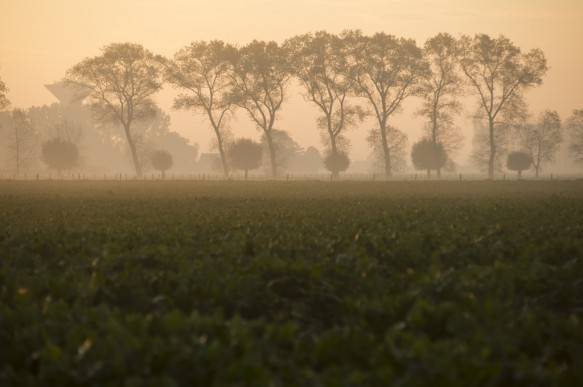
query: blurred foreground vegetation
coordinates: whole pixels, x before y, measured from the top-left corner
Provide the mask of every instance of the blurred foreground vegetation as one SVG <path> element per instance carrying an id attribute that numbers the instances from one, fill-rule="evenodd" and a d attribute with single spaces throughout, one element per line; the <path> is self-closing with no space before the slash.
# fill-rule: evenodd
<path id="1" fill-rule="evenodd" d="M 471 386 L 569 386 L 583 384 L 583 181 L 538 182 L 158 182 L 21 182 L 5 181 L 0 183 L 0 386 L 34 385 L 193 386 L 253 385 L 292 386 L 344 385 Z"/>

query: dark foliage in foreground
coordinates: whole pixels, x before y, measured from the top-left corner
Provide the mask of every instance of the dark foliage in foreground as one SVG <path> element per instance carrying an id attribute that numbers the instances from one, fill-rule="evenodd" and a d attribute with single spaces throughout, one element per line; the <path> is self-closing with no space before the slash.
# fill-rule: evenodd
<path id="1" fill-rule="evenodd" d="M 428 385 L 437 386 L 504 385 L 526 386 L 581 385 L 583 364 L 583 183 L 579 182 L 519 182 L 338 183 L 132 182 L 106 183 L 2 182 L 0 190 L 0 385 L 304 385 Z"/>

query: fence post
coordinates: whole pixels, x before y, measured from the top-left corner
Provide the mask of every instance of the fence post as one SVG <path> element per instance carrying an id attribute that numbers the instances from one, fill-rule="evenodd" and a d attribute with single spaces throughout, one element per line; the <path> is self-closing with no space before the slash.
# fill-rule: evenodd
<path id="1" fill-rule="evenodd" d="M 459 180 L 462 181 L 462 173 L 460 173 L 459 176 Z"/>
<path id="2" fill-rule="evenodd" d="M 551 172 L 550 176 L 550 180 L 553 181 L 553 175 Z"/>

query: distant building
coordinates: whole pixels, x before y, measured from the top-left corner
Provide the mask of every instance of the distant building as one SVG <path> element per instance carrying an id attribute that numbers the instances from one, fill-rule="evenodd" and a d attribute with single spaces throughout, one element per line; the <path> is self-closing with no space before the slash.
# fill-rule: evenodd
<path id="1" fill-rule="evenodd" d="M 45 85 L 45 86 L 58 100 L 62 105 L 81 105 L 83 101 L 89 94 L 89 90 L 70 84 L 65 81 L 60 81 Z"/>

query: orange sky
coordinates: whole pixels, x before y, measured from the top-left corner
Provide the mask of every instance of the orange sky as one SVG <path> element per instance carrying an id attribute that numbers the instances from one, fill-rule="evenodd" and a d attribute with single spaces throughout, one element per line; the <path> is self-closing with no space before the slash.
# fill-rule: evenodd
<path id="1" fill-rule="evenodd" d="M 461 34 L 487 33 L 496 36 L 503 33 L 524 50 L 540 48 L 545 52 L 551 68 L 542 87 L 527 93 L 531 111 L 536 114 L 543 109 L 557 109 L 564 119 L 575 108 L 583 108 L 583 0 L 491 0 L 487 2 L 460 0 L 199 0 L 0 0 L 0 76 L 10 89 L 8 96 L 15 107 L 49 104 L 56 100 L 42 85 L 61 79 L 67 69 L 85 57 L 97 55 L 101 47 L 108 43 L 128 41 L 140 43 L 154 52 L 169 56 L 193 40 L 219 39 L 242 45 L 253 39 L 281 41 L 296 34 L 324 29 L 330 32 L 339 32 L 347 28 L 361 28 L 366 34 L 380 31 L 416 39 L 419 45 L 438 32 Z M 289 102 L 284 109 L 278 127 L 289 131 L 302 146 L 320 145 L 314 117 L 315 111 L 294 89 Z M 160 106 L 172 115 L 172 128 L 199 144 L 202 151 L 207 151 L 212 134 L 200 116 L 170 110 L 174 92 L 170 88 L 159 94 Z M 410 134 L 410 144 L 419 137 L 421 122 L 412 116 L 418 102 L 412 99 L 392 122 Z M 353 159 L 365 158 L 368 151 L 365 139 L 370 123 L 350 133 Z M 242 111 L 232 123 L 236 137 L 247 136 L 258 138 L 258 134 Z M 460 120 L 466 135 L 466 148 L 458 158 L 458 163 L 465 164 L 467 151 L 471 145 L 472 130 L 467 120 Z"/>

